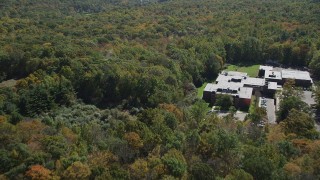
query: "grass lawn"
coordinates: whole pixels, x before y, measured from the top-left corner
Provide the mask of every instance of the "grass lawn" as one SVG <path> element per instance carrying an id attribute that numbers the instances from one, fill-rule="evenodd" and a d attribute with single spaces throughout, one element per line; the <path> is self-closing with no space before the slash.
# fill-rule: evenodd
<path id="1" fill-rule="evenodd" d="M 259 67 L 260 65 L 245 66 L 229 65 L 226 70 L 229 71 L 234 71 L 243 72 L 247 73 L 250 77 L 256 77 L 258 75 Z"/>
<path id="2" fill-rule="evenodd" d="M 203 94 L 203 91 L 207 84 L 208 83 L 204 83 L 201 87 L 197 88 L 197 92 L 198 90 L 197 96 L 200 98 L 202 98 Z"/>

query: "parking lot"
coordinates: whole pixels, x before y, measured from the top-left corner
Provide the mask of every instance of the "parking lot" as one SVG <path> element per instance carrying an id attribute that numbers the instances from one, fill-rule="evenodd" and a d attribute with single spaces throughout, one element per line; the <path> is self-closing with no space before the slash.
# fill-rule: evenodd
<path id="1" fill-rule="evenodd" d="M 314 97 L 313 99 L 312 91 L 303 91 L 302 97 L 302 101 L 303 101 L 309 105 L 313 105 L 316 104 Z"/>
<path id="2" fill-rule="evenodd" d="M 275 106 L 274 99 L 266 98 L 262 97 L 260 98 L 259 99 L 259 107 L 264 107 L 266 109 L 268 121 L 269 123 L 274 124 L 276 123 L 276 121 Z"/>
<path id="3" fill-rule="evenodd" d="M 315 105 L 316 103 L 315 99 L 314 99 L 312 91 L 303 91 L 302 101 L 303 101 L 308 104 L 308 105 L 312 107 L 312 105 Z M 317 122 L 316 120 L 315 126 L 318 132 L 319 131 L 320 133 L 320 125 L 319 121 Z"/>
<path id="4" fill-rule="evenodd" d="M 263 107 L 266 108 L 268 120 L 269 123 L 274 124 L 276 123 L 276 109 L 275 100 L 273 99 L 261 97 L 259 100 L 259 107 Z M 312 105 L 316 103 L 313 96 L 312 95 L 312 91 L 303 91 L 302 101 L 306 102 L 308 105 Z M 279 103 L 280 98 L 277 98 L 277 102 Z"/>
<path id="5" fill-rule="evenodd" d="M 236 118 L 241 121 L 244 121 L 246 117 L 248 114 L 247 112 L 239 111 L 238 110 L 234 116 Z"/>
<path id="6" fill-rule="evenodd" d="M 239 111 L 238 109 L 234 115 L 235 118 L 240 121 L 244 121 L 246 117 L 248 114 L 247 112 Z M 211 112 L 213 112 L 217 114 L 217 116 L 223 118 L 221 117 L 225 117 L 231 113 L 228 111 L 220 111 L 214 110 L 214 105 Z"/>

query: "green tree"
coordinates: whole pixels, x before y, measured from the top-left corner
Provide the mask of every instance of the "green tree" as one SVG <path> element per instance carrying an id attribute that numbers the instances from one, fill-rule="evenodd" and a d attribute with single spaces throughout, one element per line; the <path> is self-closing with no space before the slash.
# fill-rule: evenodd
<path id="1" fill-rule="evenodd" d="M 270 179 L 270 178 L 275 170 L 277 169 L 280 164 L 279 157 L 275 151 L 272 147 L 266 145 L 266 146 L 261 147 L 259 148 L 247 146 L 244 155 L 243 162 L 243 170 L 244 170 L 252 175 L 254 179 L 259 179 L 264 180 Z"/>
<path id="2" fill-rule="evenodd" d="M 21 110 L 21 111 L 24 115 L 33 116 L 49 110 L 54 106 L 54 98 L 45 87 L 41 86 L 36 86 L 36 87 L 30 90 L 23 90 L 19 92 L 20 94 L 20 101 L 19 106 Z"/>
<path id="3" fill-rule="evenodd" d="M 8 151 L 4 149 L 0 149 L 0 171 L 2 174 L 5 173 L 18 164 L 18 161 L 13 157 L 11 157 L 11 155 L 10 151 Z"/>
<path id="4" fill-rule="evenodd" d="M 82 163 L 78 161 L 76 162 L 75 162 L 64 171 L 63 176 L 64 178 L 73 180 L 78 179 L 79 179 L 83 180 L 88 179 L 91 174 L 91 171 L 88 165 Z"/>
<path id="5" fill-rule="evenodd" d="M 253 180 L 253 179 L 252 175 L 246 172 L 242 169 L 235 169 L 237 170 L 233 170 L 229 175 L 227 175 L 225 179 L 228 180 L 240 180 L 238 179 L 245 180 Z"/>
<path id="6" fill-rule="evenodd" d="M 130 176 L 129 172 L 119 165 L 115 164 L 116 165 L 113 165 L 109 168 L 108 173 L 108 175 L 109 173 L 112 179 L 116 179 L 123 180 L 130 179 Z"/>
<path id="7" fill-rule="evenodd" d="M 174 114 L 172 113 L 166 113 L 165 117 L 164 117 L 166 125 L 173 130 L 176 129 L 177 125 L 178 125 L 178 121 Z"/>
<path id="8" fill-rule="evenodd" d="M 216 96 L 216 100 L 215 104 L 216 106 L 220 106 L 221 108 L 221 110 L 229 110 L 229 108 L 233 105 L 233 101 L 231 96 L 229 95 L 221 94 L 217 94 Z"/>
<path id="9" fill-rule="evenodd" d="M 310 109 L 306 103 L 302 101 L 299 97 L 295 96 L 291 96 L 281 100 L 280 104 L 279 109 L 277 113 L 277 121 L 278 123 L 286 119 L 289 114 L 289 112 L 293 109 L 294 109 L 298 110 L 302 112 L 309 113 L 310 111 Z"/>
<path id="10" fill-rule="evenodd" d="M 193 164 L 190 169 L 190 179 L 195 180 L 214 180 L 215 178 L 215 174 L 213 169 L 207 164 L 199 162 L 200 163 Z"/>
<path id="11" fill-rule="evenodd" d="M 67 152 L 68 147 L 67 143 L 64 137 L 62 136 L 49 136 L 42 139 L 41 140 L 44 147 L 45 151 L 51 154 L 53 158 L 58 159 L 60 158 L 60 156 L 67 154 L 68 150 Z"/>
<path id="12" fill-rule="evenodd" d="M 239 143 L 236 135 L 231 133 L 227 133 L 225 130 L 221 129 L 218 130 L 213 132 L 212 132 L 209 137 L 208 141 L 213 147 L 214 155 L 218 156 L 219 157 L 223 157 L 227 158 L 227 155 L 229 155 L 233 152 L 231 151 L 235 151 L 238 146 L 238 142 Z"/>
<path id="13" fill-rule="evenodd" d="M 319 111 L 320 107 L 320 91 L 319 84 L 316 84 L 316 87 L 314 91 L 313 92 L 314 97 L 316 102 L 316 107 Z"/>
<path id="14" fill-rule="evenodd" d="M 292 109 L 289 113 L 286 119 L 283 120 L 282 125 L 286 133 L 294 133 L 300 136 L 308 138 L 313 138 L 311 139 L 317 138 L 319 134 L 317 132 L 315 128 L 315 123 L 311 116 L 308 114 L 295 109 Z"/>
<path id="15" fill-rule="evenodd" d="M 201 122 L 204 118 L 206 114 L 208 106 L 203 100 L 198 100 L 200 101 L 195 102 L 191 108 L 191 113 L 192 117 L 196 122 L 197 123 Z"/>
<path id="16" fill-rule="evenodd" d="M 131 175 L 130 177 L 134 179 L 142 179 L 146 178 L 148 171 L 149 171 L 147 161 L 142 159 L 137 159 L 134 163 L 129 166 L 129 170 Z"/>
<path id="17" fill-rule="evenodd" d="M 250 113 L 249 118 L 250 116 L 251 121 L 256 124 L 260 123 L 262 121 L 266 121 L 267 115 L 266 110 L 264 108 L 258 107 L 256 107 L 254 112 Z"/>
<path id="18" fill-rule="evenodd" d="M 248 37 L 246 38 L 245 38 L 242 44 L 242 54 L 241 61 L 242 63 L 253 62 L 261 62 L 262 60 L 262 48 L 261 41 L 258 39 L 254 37 Z"/>
<path id="19" fill-rule="evenodd" d="M 312 74 L 316 76 L 316 77 L 320 77 L 320 50 L 316 51 L 313 54 L 313 56 L 309 65 L 310 69 L 311 67 Z"/>
<path id="20" fill-rule="evenodd" d="M 212 80 L 217 76 L 219 72 L 222 67 L 223 60 L 222 59 L 220 56 L 213 54 L 212 54 L 206 61 L 204 65 L 205 66 L 205 70 L 204 75 L 207 79 Z"/>
<path id="21" fill-rule="evenodd" d="M 300 152 L 298 148 L 294 147 L 293 143 L 289 141 L 285 140 L 286 141 L 282 141 L 277 144 L 278 148 L 280 153 L 286 157 L 288 159 L 292 158 L 298 155 Z"/>
<path id="22" fill-rule="evenodd" d="M 185 159 L 182 153 L 179 151 L 175 149 L 170 149 L 162 158 L 162 160 L 170 174 L 176 177 L 182 177 L 185 172 L 186 172 L 187 168 L 187 164 Z"/>

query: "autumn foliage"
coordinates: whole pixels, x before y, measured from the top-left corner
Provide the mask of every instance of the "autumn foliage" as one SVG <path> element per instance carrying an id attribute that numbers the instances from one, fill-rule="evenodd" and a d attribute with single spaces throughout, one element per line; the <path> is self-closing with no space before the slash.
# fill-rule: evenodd
<path id="1" fill-rule="evenodd" d="M 26 172 L 26 176 L 31 178 L 33 180 L 43 180 L 58 179 L 53 177 L 55 176 L 53 176 L 51 171 L 48 169 L 40 165 L 35 165 L 31 166 L 29 170 Z"/>
<path id="2" fill-rule="evenodd" d="M 277 114 L 278 124 L 268 124 L 266 110 L 253 105 L 244 121 L 237 121 L 231 98 L 218 98 L 217 104 L 224 107 L 230 114 L 224 117 L 218 116 L 200 97 L 204 83 L 215 81 L 216 76 L 230 64 L 240 66 L 262 65 L 268 63 L 300 69 L 310 68 L 313 77 L 320 78 L 320 55 L 319 0 L 212 0 L 206 1 L 182 0 L 1 0 L 0 5 L 0 179 L 95 179 L 99 180 L 122 179 L 193 179 L 209 180 L 213 179 L 244 180 L 320 179 L 320 150 L 319 133 L 315 126 L 314 108 L 320 111 L 320 88 L 313 88 L 316 104 L 313 109 L 301 100 L 301 91 L 295 87 L 291 79 L 284 85 Z"/>

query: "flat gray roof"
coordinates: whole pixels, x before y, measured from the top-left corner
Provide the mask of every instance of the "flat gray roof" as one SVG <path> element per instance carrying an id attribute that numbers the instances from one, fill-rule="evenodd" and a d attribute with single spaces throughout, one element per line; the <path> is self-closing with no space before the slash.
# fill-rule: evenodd
<path id="1" fill-rule="evenodd" d="M 251 99 L 252 94 L 253 90 L 253 88 L 247 87 L 244 87 L 240 88 L 239 94 L 239 98 L 250 99 Z"/>
<path id="2" fill-rule="evenodd" d="M 217 91 L 219 89 L 223 91 L 224 90 L 234 91 L 238 91 L 240 87 L 243 87 L 243 84 L 242 83 L 228 82 L 224 82 L 216 84 L 208 83 L 206 86 L 204 90 L 205 91 L 210 92 Z"/>
<path id="3" fill-rule="evenodd" d="M 271 79 L 276 79 L 281 80 L 282 79 L 281 72 L 277 71 L 273 71 L 267 70 L 266 69 L 264 78 Z"/>
<path id="4" fill-rule="evenodd" d="M 216 80 L 216 82 L 223 82 L 221 81 L 227 82 L 232 80 L 233 79 L 237 79 L 241 80 L 245 77 L 243 76 L 229 76 L 228 74 L 228 76 L 221 74 L 220 73 Z"/>
<path id="5" fill-rule="evenodd" d="M 253 90 L 253 88 L 247 87 L 238 87 L 240 86 L 238 85 L 242 83 L 230 83 L 216 84 L 208 83 L 205 88 L 204 91 L 214 92 L 212 91 L 214 91 L 220 94 L 226 94 L 235 95 L 239 95 L 239 98 L 250 99 L 251 99 L 252 94 Z M 238 93 L 233 93 L 222 91 L 221 92 L 217 92 L 217 89 L 226 90 L 228 89 L 230 91 L 235 91 Z"/>
<path id="6" fill-rule="evenodd" d="M 218 84 L 215 84 L 218 86 L 215 86 L 219 89 L 223 89 L 236 90 L 238 91 L 240 87 L 243 87 L 243 83 L 237 82 L 218 82 Z"/>
<path id="7" fill-rule="evenodd" d="M 266 70 L 270 71 L 268 70 L 273 70 L 273 67 L 271 66 L 266 66 L 260 65 L 259 70 L 263 70 L 268 71 Z"/>
<path id="8" fill-rule="evenodd" d="M 216 90 L 217 88 L 216 89 L 216 84 L 208 83 L 204 89 L 204 91 L 211 92 Z"/>
<path id="9" fill-rule="evenodd" d="M 244 79 L 243 78 L 243 83 L 248 85 L 257 86 L 264 86 L 265 84 L 265 79 L 259 78 L 254 78 L 248 77 Z"/>
<path id="10" fill-rule="evenodd" d="M 293 70 L 289 70 L 283 69 L 282 72 L 282 78 L 291 79 L 309 80 L 311 81 L 311 78 L 309 72 L 305 71 Z"/>
<path id="11" fill-rule="evenodd" d="M 269 82 L 268 85 L 268 89 L 277 90 L 278 88 L 278 86 L 276 82 Z"/>
<path id="12" fill-rule="evenodd" d="M 220 73 L 216 80 L 216 82 L 224 81 L 228 81 L 231 80 L 232 76 L 228 76 L 221 74 Z"/>
<path id="13" fill-rule="evenodd" d="M 253 86 L 257 86 L 261 87 L 265 85 L 265 79 L 259 78 L 252 78 L 247 76 L 247 73 L 243 73 L 234 71 L 225 71 L 220 74 L 219 75 L 216 80 L 216 84 L 209 85 L 208 84 L 204 91 L 210 91 L 210 92 L 214 91 L 218 92 L 223 93 L 230 91 L 235 91 L 239 92 L 241 88 L 245 85 Z M 242 96 L 244 96 L 244 92 L 242 92 Z M 238 80 L 236 81 L 233 80 Z"/>

